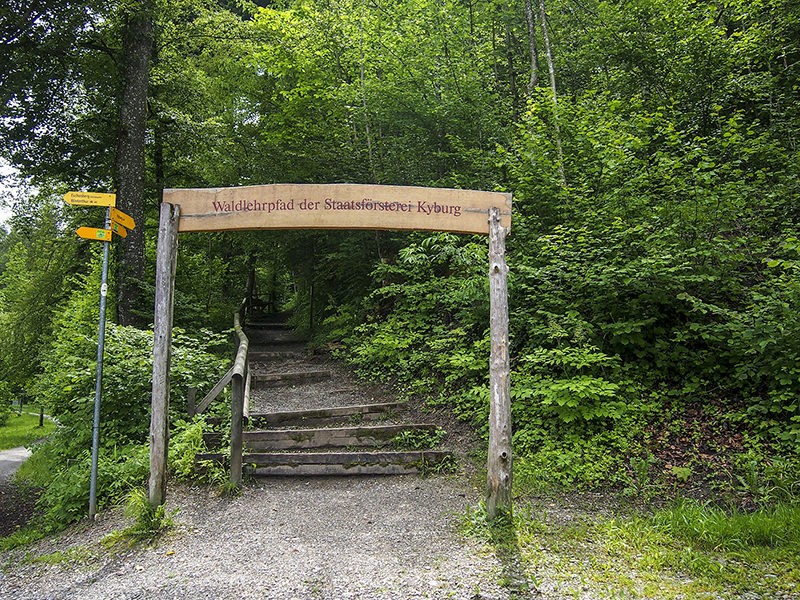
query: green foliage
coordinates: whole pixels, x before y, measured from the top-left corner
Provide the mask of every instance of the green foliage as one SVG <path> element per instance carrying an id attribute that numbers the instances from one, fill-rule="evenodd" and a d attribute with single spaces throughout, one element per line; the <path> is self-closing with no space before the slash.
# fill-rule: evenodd
<path id="1" fill-rule="evenodd" d="M 36 477 L 45 488 L 37 504 L 36 523 L 44 531 L 55 532 L 84 517 L 88 513 L 91 464 L 91 454 L 88 449 L 64 463 L 59 445 L 63 438 L 63 433 L 37 451 L 45 454 L 38 461 L 39 466 L 48 468 L 46 473 L 39 473 Z M 98 464 L 97 488 L 98 492 L 97 503 L 98 510 L 117 504 L 127 496 L 131 489 L 143 486 L 149 474 L 149 447 L 144 445 L 135 446 L 105 447 L 101 449 Z"/>
<path id="2" fill-rule="evenodd" d="M 12 413 L 12 408 L 14 397 L 11 387 L 6 381 L 0 381 L 0 428 L 6 425 Z"/>
<path id="3" fill-rule="evenodd" d="M 735 457 L 732 467 L 733 486 L 737 496 L 746 500 L 745 505 L 765 508 L 782 503 L 796 503 L 800 497 L 800 477 L 798 471 L 800 460 L 796 455 L 783 456 L 778 454 L 768 455 L 765 449 L 756 445 Z M 724 498 L 726 490 L 721 490 Z"/>
<path id="4" fill-rule="evenodd" d="M 168 514 L 165 504 L 160 505 L 154 508 L 150 503 L 147 493 L 142 489 L 134 489 L 129 493 L 125 502 L 125 516 L 133 520 L 133 523 L 120 534 L 135 541 L 150 541 L 174 527 L 174 516 L 177 511 Z"/>
<path id="5" fill-rule="evenodd" d="M 485 248 L 445 233 L 421 238 L 400 252 L 395 263 L 380 263 L 373 272 L 373 279 L 382 283 L 366 301 L 366 322 L 355 329 L 354 335 L 349 338 L 349 356 L 363 376 L 391 378 L 408 392 L 439 389 L 448 391 L 485 378 L 485 328 L 476 317 L 488 316 L 486 281 L 478 270 L 486 255 Z"/>
<path id="6" fill-rule="evenodd" d="M 169 470 L 180 479 L 190 479 L 195 473 L 195 455 L 207 451 L 203 438 L 204 421 L 197 418 L 190 422 L 180 420 L 172 426 L 169 449 Z"/>
<path id="7" fill-rule="evenodd" d="M 33 382 L 40 372 L 41 355 L 45 353 L 51 329 L 50 325 L 60 302 L 65 297 L 76 251 L 76 243 L 59 229 L 70 222 L 54 198 L 53 190 L 45 188 L 28 200 L 29 206 L 18 205 L 10 221 L 12 230 L 5 242 L 7 247 L 3 253 L 3 267 L 0 273 L 0 379 L 11 385 L 13 392 L 24 398 Z"/>
<path id="8" fill-rule="evenodd" d="M 84 284 L 76 290 L 62 308 L 55 323 L 53 344 L 43 363 L 44 376 L 37 383 L 35 391 L 50 413 L 68 433 L 64 437 L 62 451 L 65 457 L 75 456 L 90 445 L 95 386 L 97 341 L 97 289 L 83 278 Z M 106 330 L 102 394 L 101 401 L 102 443 L 108 446 L 144 443 L 148 436 L 152 364 L 152 332 L 108 323 Z M 171 410 L 177 414 L 186 414 L 186 392 L 191 385 L 206 390 L 214 384 L 224 369 L 224 362 L 211 352 L 228 346 L 224 336 L 203 329 L 190 336 L 177 329 L 174 334 L 171 376 Z"/>
<path id="9" fill-rule="evenodd" d="M 393 438 L 390 443 L 394 446 L 400 449 L 415 450 L 422 450 L 434 448 L 445 438 L 447 432 L 440 428 L 430 431 L 419 431 L 407 430 L 402 432 Z"/>
<path id="10" fill-rule="evenodd" d="M 544 574 L 558 586 L 561 594 L 607 596 L 616 595 L 700 599 L 712 594 L 727 598 L 737 598 L 745 595 L 778 596 L 794 593 L 800 573 L 794 560 L 797 550 L 797 512 L 793 504 L 755 513 L 728 512 L 690 502 L 684 502 L 672 508 L 658 510 L 652 515 L 604 515 L 608 507 L 597 506 L 592 499 L 571 495 L 569 519 L 564 519 L 563 506 L 551 514 L 546 503 L 515 511 L 513 522 L 505 524 L 502 537 L 494 537 L 516 551 L 519 561 L 531 571 Z M 502 545 L 493 540 L 491 531 L 482 520 L 479 511 L 469 511 L 466 530 L 474 536 L 492 543 L 500 559 Z"/>
<path id="11" fill-rule="evenodd" d="M 624 485 L 629 482 L 626 463 L 627 457 L 641 452 L 641 424 L 626 419 L 616 424 L 615 428 L 594 430 L 581 426 L 570 432 L 549 430 L 541 428 L 519 427 L 514 435 L 514 446 L 520 455 L 515 459 L 514 474 L 520 489 L 542 491 L 564 489 L 586 489 Z"/>
<path id="12" fill-rule="evenodd" d="M 97 261 L 93 261 L 91 273 L 73 276 L 70 286 L 73 290 L 55 313 L 51 344 L 39 354 L 43 375 L 29 388 L 60 425 L 49 441 L 35 452 L 27 477 L 33 485 L 44 488 L 38 507 L 38 525 L 48 531 L 56 530 L 84 516 L 88 507 L 90 456 L 96 369 L 99 270 Z M 106 330 L 101 411 L 100 452 L 98 470 L 98 509 L 121 502 L 131 490 L 144 484 L 149 470 L 148 439 L 152 364 L 152 332 L 108 323 Z M 171 384 L 172 412 L 185 415 L 187 388 L 210 389 L 225 368 L 225 362 L 213 353 L 228 348 L 226 336 L 198 328 L 192 336 L 176 329 L 172 355 Z M 197 435 L 189 426 L 185 434 L 180 425 L 177 430 L 177 448 L 186 447 L 184 452 L 176 454 L 173 467 L 182 477 L 187 474 L 188 455 Z"/>

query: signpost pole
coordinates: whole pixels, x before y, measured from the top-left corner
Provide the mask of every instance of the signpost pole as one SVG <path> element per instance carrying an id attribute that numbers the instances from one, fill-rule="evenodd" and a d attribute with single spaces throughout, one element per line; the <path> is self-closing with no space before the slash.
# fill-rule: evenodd
<path id="1" fill-rule="evenodd" d="M 107 282 L 108 272 L 110 237 L 103 245 L 103 257 L 100 296 L 100 310 L 97 355 L 96 380 L 92 437 L 92 451 L 90 483 L 89 515 L 90 519 L 94 519 L 97 511 L 97 480 L 99 448 L 100 409 L 102 386 L 105 329 L 108 286 Z M 110 228 L 110 208 L 106 208 L 105 230 Z"/>

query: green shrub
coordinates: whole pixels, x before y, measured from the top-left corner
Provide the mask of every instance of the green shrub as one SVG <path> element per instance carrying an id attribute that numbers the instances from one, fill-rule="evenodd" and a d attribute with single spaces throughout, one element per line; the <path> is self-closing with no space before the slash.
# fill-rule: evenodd
<path id="1" fill-rule="evenodd" d="M 37 505 L 37 514 L 38 524 L 47 531 L 58 531 L 67 525 L 84 517 L 88 514 L 91 465 L 91 453 L 88 449 L 79 455 L 63 464 L 59 456 L 52 461 L 53 469 Z M 145 485 L 149 472 L 149 447 L 142 445 L 113 448 L 103 448 L 100 453 L 98 463 L 97 488 L 97 504 L 98 510 L 118 504 L 127 496 L 131 489 Z M 50 444 L 58 444 L 57 438 Z"/>
<path id="2" fill-rule="evenodd" d="M 149 541 L 168 530 L 174 527 L 173 513 L 167 513 L 166 506 L 162 504 L 154 508 L 150 503 L 146 492 L 142 489 L 134 489 L 129 493 L 125 502 L 125 516 L 131 519 L 135 522 L 122 532 L 122 536 L 131 538 L 136 541 Z"/>
<path id="3" fill-rule="evenodd" d="M 35 386 L 35 391 L 50 413 L 70 435 L 64 441 L 63 456 L 72 457 L 91 445 L 91 430 L 94 405 L 96 366 L 96 323 L 87 324 L 80 319 L 93 318 L 91 311 L 84 312 L 84 305 L 88 300 L 81 294 L 76 294 L 68 304 L 59 322 L 51 351 L 43 361 L 44 375 Z M 101 410 L 101 442 L 105 445 L 131 445 L 145 442 L 148 435 L 152 372 L 152 332 L 108 323 L 106 331 Z M 171 411 L 175 416 L 186 413 L 186 397 L 188 388 L 210 389 L 224 370 L 226 363 L 211 352 L 228 346 L 225 336 L 202 330 L 192 337 L 177 329 L 174 333 L 170 383 Z M 70 321 L 70 316 L 77 316 L 77 322 Z"/>

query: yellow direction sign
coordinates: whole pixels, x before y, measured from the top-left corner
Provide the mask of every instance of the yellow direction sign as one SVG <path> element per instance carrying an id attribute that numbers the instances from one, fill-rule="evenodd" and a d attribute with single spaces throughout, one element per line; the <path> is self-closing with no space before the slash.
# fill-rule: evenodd
<path id="1" fill-rule="evenodd" d="M 64 199 L 68 204 L 83 206 L 102 206 L 111 207 L 115 206 L 116 198 L 115 194 L 106 193 L 84 192 L 71 191 L 64 195 Z"/>
<path id="2" fill-rule="evenodd" d="M 111 230 L 88 227 L 81 227 L 77 229 L 77 233 L 80 237 L 91 240 L 111 242 L 112 234 Z"/>
<path id="3" fill-rule="evenodd" d="M 116 222 L 112 221 L 111 225 L 111 229 L 114 234 L 118 235 L 123 238 L 126 238 L 128 233 L 125 227 Z"/>
<path id="4" fill-rule="evenodd" d="M 110 215 L 111 221 L 118 224 L 127 229 L 131 230 L 135 228 L 135 223 L 133 218 L 125 213 L 117 209 L 112 207 L 110 210 Z"/>

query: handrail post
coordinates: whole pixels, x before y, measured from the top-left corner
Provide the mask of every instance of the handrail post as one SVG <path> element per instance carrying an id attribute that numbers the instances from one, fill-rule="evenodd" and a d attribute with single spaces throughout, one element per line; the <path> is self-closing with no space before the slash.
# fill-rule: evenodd
<path id="1" fill-rule="evenodd" d="M 230 479 L 231 483 L 238 486 L 242 482 L 243 426 L 244 382 L 242 375 L 236 372 L 231 380 L 232 388 L 232 402 L 231 429 L 230 440 L 231 438 Z"/>
<path id="2" fill-rule="evenodd" d="M 246 380 L 248 368 L 248 351 L 249 341 L 242 328 L 243 313 L 246 303 L 246 298 L 240 306 L 239 310 L 234 315 L 234 326 L 235 334 L 238 340 L 237 351 L 232 373 L 231 383 L 232 387 L 231 422 L 231 450 L 230 465 L 231 469 L 230 480 L 233 485 L 239 486 L 242 482 L 243 424 L 245 397 Z"/>

